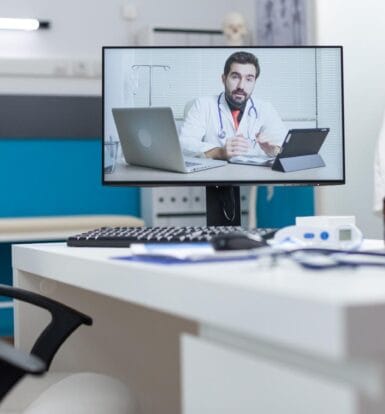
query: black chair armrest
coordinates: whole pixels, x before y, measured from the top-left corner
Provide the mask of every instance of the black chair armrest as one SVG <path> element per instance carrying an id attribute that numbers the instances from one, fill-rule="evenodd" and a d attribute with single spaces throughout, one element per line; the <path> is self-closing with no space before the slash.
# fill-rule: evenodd
<path id="1" fill-rule="evenodd" d="M 46 364 L 39 358 L 33 355 L 28 354 L 0 340 L 0 364 L 6 364 L 15 368 L 21 370 L 26 373 L 37 375 L 41 374 L 46 371 Z M 2 374 L 4 369 L 1 369 Z"/>
<path id="2" fill-rule="evenodd" d="M 15 348 L 10 345 L 0 341 L 0 370 L 1 374 L 0 389 L 0 401 L 7 393 L 25 374 L 40 375 L 46 371 L 46 364 L 39 358 L 33 355 L 28 354 Z"/>
<path id="3" fill-rule="evenodd" d="M 21 289 L 5 285 L 0 284 L 0 296 L 4 296 L 20 300 L 37 306 L 46 309 L 51 313 L 52 319 L 36 341 L 31 351 L 32 354 L 40 358 L 46 365 L 47 371 L 57 351 L 63 343 L 71 334 L 74 330 L 82 324 L 88 325 L 92 325 L 92 320 L 90 317 L 56 301 L 38 294 Z"/>

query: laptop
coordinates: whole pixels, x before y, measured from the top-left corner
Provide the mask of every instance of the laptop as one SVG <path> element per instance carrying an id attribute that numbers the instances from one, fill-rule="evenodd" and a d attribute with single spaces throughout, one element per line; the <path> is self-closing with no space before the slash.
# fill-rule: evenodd
<path id="1" fill-rule="evenodd" d="M 241 156 L 233 157 L 228 161 L 232 163 L 271 167 L 275 170 L 280 171 L 293 171 L 311 168 L 315 168 L 325 166 L 324 162 L 318 153 L 326 137 L 329 132 L 329 128 L 308 128 L 306 129 L 293 129 L 289 130 L 282 145 L 280 153 L 275 157 L 271 157 L 249 153 Z M 282 163 L 287 165 L 282 166 Z"/>
<path id="2" fill-rule="evenodd" d="M 113 108 L 112 111 L 121 144 L 123 154 L 128 164 L 143 166 L 152 168 L 183 173 L 190 173 L 218 167 L 226 165 L 227 161 L 190 157 L 184 157 L 178 135 L 173 115 L 171 108 L 165 107 L 147 107 L 145 108 Z"/>

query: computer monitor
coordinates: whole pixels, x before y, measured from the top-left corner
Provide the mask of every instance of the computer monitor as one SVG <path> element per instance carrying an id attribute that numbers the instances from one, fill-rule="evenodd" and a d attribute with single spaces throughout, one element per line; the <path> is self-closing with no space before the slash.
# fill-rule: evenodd
<path id="1" fill-rule="evenodd" d="M 271 184 L 290 185 L 320 185 L 343 184 L 345 180 L 342 46 L 309 46 L 299 47 L 103 47 L 103 185 L 156 186 L 207 186 L 207 215 L 209 224 L 236 224 L 240 221 L 239 202 L 239 185 Z M 115 163 L 115 149 L 119 143 L 121 150 Z"/>

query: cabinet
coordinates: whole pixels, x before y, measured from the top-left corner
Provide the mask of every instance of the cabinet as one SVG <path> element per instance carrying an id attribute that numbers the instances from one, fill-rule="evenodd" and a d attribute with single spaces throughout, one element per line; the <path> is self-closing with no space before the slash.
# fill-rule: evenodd
<path id="1" fill-rule="evenodd" d="M 210 414 L 214 413 L 229 414 L 237 413 L 248 414 L 262 413 L 277 414 L 325 414 L 329 413 L 350 414 L 370 411 L 361 411 L 363 403 L 358 396 L 359 391 L 355 385 L 336 375 L 324 375 L 328 370 L 327 363 L 322 371 L 303 366 L 299 363 L 251 351 L 250 352 L 186 334 L 181 341 L 182 357 L 182 413 L 187 414 Z"/>

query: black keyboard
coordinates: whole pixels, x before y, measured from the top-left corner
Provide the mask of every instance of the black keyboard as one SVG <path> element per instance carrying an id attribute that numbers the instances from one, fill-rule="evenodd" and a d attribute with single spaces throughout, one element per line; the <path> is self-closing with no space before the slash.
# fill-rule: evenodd
<path id="1" fill-rule="evenodd" d="M 214 226 L 198 227 L 193 226 L 189 227 L 103 227 L 83 233 L 72 236 L 67 239 L 67 245 L 77 247 L 128 247 L 133 243 L 159 243 L 164 242 L 169 243 L 178 242 L 176 243 L 191 242 L 205 242 L 210 241 L 213 237 L 221 235 L 235 232 L 254 235 L 266 240 L 272 237 L 276 230 L 274 229 L 256 229 L 250 230 L 236 226 Z"/>

